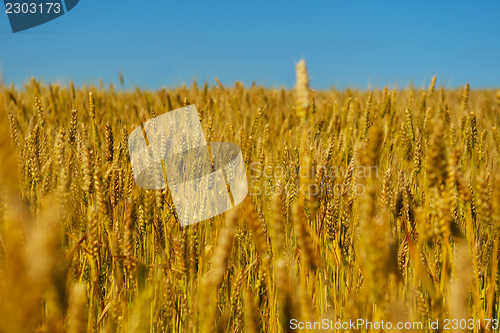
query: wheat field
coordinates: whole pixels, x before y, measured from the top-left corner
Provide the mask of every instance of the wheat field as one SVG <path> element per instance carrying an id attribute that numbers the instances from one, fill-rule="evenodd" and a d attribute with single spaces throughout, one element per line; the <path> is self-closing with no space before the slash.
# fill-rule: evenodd
<path id="1" fill-rule="evenodd" d="M 497 128 L 500 124 L 500 91 L 470 89 L 467 83 L 461 90 L 437 88 L 435 77 L 428 88 L 311 91 L 305 62 L 297 63 L 297 82 L 294 90 L 246 86 L 237 81 L 234 86 L 189 84 L 157 91 L 122 91 L 103 86 L 45 85 L 32 78 L 22 89 L 0 85 L 0 332 L 294 332 L 292 321 L 304 323 L 304 330 L 324 331 L 314 323 L 333 322 L 325 331 L 360 332 L 374 331 L 481 332 L 498 331 L 499 308 L 498 277 L 500 221 L 500 141 Z M 234 142 L 242 148 L 250 194 L 238 207 L 209 220 L 181 228 L 169 190 L 145 190 L 135 185 L 129 158 L 127 135 L 142 123 L 160 114 L 195 103 L 207 141 Z M 393 327 L 335 327 L 335 323 L 360 320 L 393 322 Z M 395 322 L 437 322 L 439 327 L 397 329 Z"/>

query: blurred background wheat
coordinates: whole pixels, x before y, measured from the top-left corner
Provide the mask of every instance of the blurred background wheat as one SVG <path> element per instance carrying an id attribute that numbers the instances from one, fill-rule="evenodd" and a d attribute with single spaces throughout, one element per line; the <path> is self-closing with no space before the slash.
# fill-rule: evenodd
<path id="1" fill-rule="evenodd" d="M 498 272 L 500 217 L 500 141 L 497 128 L 500 123 L 500 91 L 463 89 L 451 90 L 435 87 L 435 77 L 428 89 L 311 91 L 304 61 L 297 64 L 296 90 L 272 89 L 237 82 L 233 87 L 191 84 L 157 91 L 117 91 L 110 87 L 45 85 L 32 78 L 22 90 L 0 86 L 0 332 L 290 332 L 290 319 L 306 322 L 323 320 L 420 321 L 452 319 L 475 319 L 475 332 L 492 331 L 485 320 L 499 317 Z M 234 142 L 242 148 L 251 193 L 240 206 L 207 221 L 181 228 L 168 190 L 144 190 L 135 185 L 128 154 L 128 134 L 146 120 L 188 104 L 196 104 L 207 141 Z"/>

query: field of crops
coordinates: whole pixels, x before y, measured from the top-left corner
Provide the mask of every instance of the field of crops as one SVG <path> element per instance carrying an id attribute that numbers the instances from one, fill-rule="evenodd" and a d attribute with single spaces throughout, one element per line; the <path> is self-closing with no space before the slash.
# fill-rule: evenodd
<path id="1" fill-rule="evenodd" d="M 311 91 L 305 62 L 297 63 L 297 82 L 294 90 L 246 86 L 238 82 L 233 86 L 192 84 L 156 91 L 125 91 L 103 86 L 45 85 L 33 79 L 22 88 L 0 86 L 0 332 L 292 332 L 291 320 L 318 329 L 313 323 L 332 323 L 328 331 L 396 331 L 396 322 L 439 322 L 439 328 L 413 329 L 427 332 L 443 330 L 448 319 L 450 331 L 494 331 L 500 315 L 498 280 L 500 221 L 500 91 L 464 88 L 452 90 L 435 87 L 435 77 L 427 88 Z M 181 228 L 169 190 L 145 190 L 135 184 L 128 153 L 128 135 L 145 121 L 172 110 L 195 103 L 208 142 L 236 142 L 241 148 L 247 172 L 249 195 L 238 207 L 212 219 Z M 393 323 L 392 329 L 363 327 L 340 329 L 334 323 L 360 320 Z"/>

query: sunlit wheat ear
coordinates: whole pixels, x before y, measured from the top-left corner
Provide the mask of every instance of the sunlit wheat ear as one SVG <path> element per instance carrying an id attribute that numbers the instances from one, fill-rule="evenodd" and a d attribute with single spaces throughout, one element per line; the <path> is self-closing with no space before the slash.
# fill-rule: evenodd
<path id="1" fill-rule="evenodd" d="M 285 262 L 284 259 L 278 259 L 275 264 L 276 284 L 278 291 L 280 307 L 280 320 L 284 330 L 284 332 L 293 332 L 290 327 L 290 319 L 296 318 L 296 314 L 294 310 L 293 301 L 291 293 L 291 288 Z"/>
<path id="2" fill-rule="evenodd" d="M 186 263 L 184 255 L 184 247 L 185 243 L 184 241 L 184 237 L 177 237 L 173 239 L 173 245 L 175 257 L 176 267 L 176 276 L 180 278 L 186 273 Z"/>
<path id="3" fill-rule="evenodd" d="M 38 122 L 41 127 L 44 126 L 45 120 L 45 114 L 41 103 L 37 96 L 36 98 L 35 96 L 35 105 L 37 109 L 38 113 Z"/>
<path id="4" fill-rule="evenodd" d="M 412 156 L 412 140 L 411 136 L 409 132 L 410 125 L 409 124 L 408 118 L 405 118 L 405 120 L 401 125 L 401 144 L 403 155 L 405 160 L 410 160 Z"/>
<path id="5" fill-rule="evenodd" d="M 296 72 L 295 101 L 296 113 L 297 117 L 301 118 L 305 118 L 307 110 L 310 104 L 309 93 L 309 78 L 306 64 L 304 60 L 300 60 L 296 65 Z"/>
<path id="6" fill-rule="evenodd" d="M 319 202 L 320 190 L 320 184 L 316 183 L 317 170 L 310 150 L 301 160 L 301 168 L 307 172 L 305 176 L 303 175 L 304 171 L 300 177 L 300 184 L 304 186 L 304 196 L 306 207 L 308 211 L 310 220 L 314 220 L 316 218 L 316 214 L 319 207 Z"/>
<path id="7" fill-rule="evenodd" d="M 281 256 L 284 248 L 285 233 L 285 226 L 283 222 L 283 216 L 285 213 L 284 200 L 282 192 L 278 193 L 274 192 L 272 193 L 270 226 L 271 232 L 271 241 L 274 246 L 274 251 L 273 256 L 277 257 Z M 283 188 L 283 184 L 278 182 L 278 188 Z"/>
<path id="8" fill-rule="evenodd" d="M 82 176 L 83 180 L 82 187 L 84 192 L 89 194 L 93 193 L 94 187 L 94 179 L 93 181 L 94 173 L 94 156 L 93 151 L 90 151 L 88 145 L 84 144 L 81 155 L 82 155 Z"/>
<path id="9" fill-rule="evenodd" d="M 108 163 L 110 163 L 113 161 L 114 147 L 114 135 L 111 126 L 112 125 L 108 122 L 106 125 L 105 140 L 105 158 Z"/>
<path id="10" fill-rule="evenodd" d="M 413 156 L 413 164 L 411 177 L 411 181 L 412 186 L 416 186 L 417 178 L 422 168 L 422 144 L 421 137 L 416 143 Z"/>
<path id="11" fill-rule="evenodd" d="M 24 151 L 19 139 L 19 136 L 17 128 L 16 120 L 14 115 L 9 113 L 8 119 L 9 119 L 10 134 L 12 142 L 14 146 L 17 151 L 17 163 L 18 175 L 19 185 L 21 189 L 24 183 L 25 169 L 24 156 L 23 158 Z"/>
<path id="12" fill-rule="evenodd" d="M 264 148 L 268 147 L 270 136 L 270 128 L 269 124 L 266 124 L 264 130 L 264 142 L 263 144 Z"/>
<path id="13" fill-rule="evenodd" d="M 71 118 L 69 130 L 68 140 L 70 145 L 74 145 L 75 144 L 76 134 L 78 123 L 78 112 L 76 108 L 72 108 L 71 113 Z"/>
<path id="14" fill-rule="evenodd" d="M 86 331 L 86 325 L 85 321 L 86 317 L 86 308 L 87 300 L 86 289 L 84 284 L 79 283 L 72 286 L 70 293 L 69 302 L 69 320 L 70 320 L 68 333 L 82 333 Z"/>
<path id="15" fill-rule="evenodd" d="M 454 189 L 451 181 L 450 174 L 448 174 L 447 184 L 441 195 L 437 194 L 438 193 L 436 189 L 434 189 L 434 196 L 436 199 L 436 204 L 438 211 L 436 220 L 434 233 L 439 236 L 443 237 L 446 240 L 449 236 L 452 223 L 454 223 L 453 212 L 453 193 Z"/>
<path id="16" fill-rule="evenodd" d="M 3 265 L 1 269 L 2 274 L 0 290 L 2 299 L 0 303 L 0 330 L 9 331 L 35 330 L 40 319 L 39 310 L 39 305 L 41 301 L 40 288 L 42 280 L 40 276 L 35 281 L 31 281 L 27 273 L 29 266 L 29 258 L 25 255 L 26 249 L 26 234 L 19 232 L 23 226 L 23 218 L 27 217 L 25 213 L 20 215 L 20 209 L 12 207 L 3 213 L 2 220 L 3 225 L 9 229 L 2 228 L 0 235 L 1 248 L 0 252 L 5 259 L 6 250 L 13 251 L 9 255 L 9 262 L 2 261 Z M 18 310 L 21 305 L 22 311 Z M 29 284 L 31 288 L 26 288 Z"/>
<path id="17" fill-rule="evenodd" d="M 450 109 L 449 111 L 448 103 L 445 101 L 444 100 L 441 106 L 440 105 L 440 110 L 439 110 L 446 124 L 450 124 L 451 120 Z"/>
<path id="18" fill-rule="evenodd" d="M 239 209 L 236 208 L 229 211 L 226 220 L 226 224 L 224 228 L 221 232 L 219 236 L 217 244 L 214 251 L 212 262 L 212 269 L 210 277 L 210 281 L 212 285 L 218 286 L 222 281 L 227 270 L 228 260 L 230 256 L 235 230 L 235 226 L 239 218 Z"/>
<path id="19" fill-rule="evenodd" d="M 29 169 L 30 175 L 35 182 L 40 178 L 40 166 L 41 168 L 40 161 L 40 128 L 38 124 L 36 124 L 33 129 L 30 135 L 28 140 L 29 144 L 28 146 L 30 167 Z"/>
<path id="20" fill-rule="evenodd" d="M 105 191 L 100 174 L 96 172 L 93 177 L 93 184 L 95 191 L 95 196 L 96 204 L 98 212 L 104 216 L 107 216 L 108 212 L 108 203 Z"/>
<path id="21" fill-rule="evenodd" d="M 393 193 L 392 182 L 392 173 L 390 168 L 387 168 L 387 169 L 384 174 L 383 182 L 382 187 L 380 199 L 381 203 L 385 205 L 388 208 L 391 202 Z"/>
<path id="22" fill-rule="evenodd" d="M 99 247 L 98 222 L 98 217 L 96 208 L 90 205 L 88 213 L 87 241 L 88 241 L 87 245 L 91 255 L 98 261 L 97 255 L 98 257 Z"/>
<path id="23" fill-rule="evenodd" d="M 254 333 L 261 332 L 261 328 L 259 315 L 256 309 L 254 301 L 254 296 L 248 288 L 245 293 L 244 299 L 245 311 L 245 332 Z"/>
<path id="24" fill-rule="evenodd" d="M 486 175 L 484 171 L 477 175 L 476 183 L 477 193 L 477 210 L 478 214 L 477 217 L 480 224 L 482 228 L 489 231 L 491 223 L 491 214 L 492 210 L 491 203 L 491 199 L 489 196 L 489 181 L 490 175 Z"/>
<path id="25" fill-rule="evenodd" d="M 300 305 L 300 313 L 299 320 L 303 321 L 304 322 L 313 322 L 316 320 L 314 311 L 312 307 L 312 304 L 311 299 L 309 295 L 309 291 L 306 289 L 304 284 L 301 284 L 301 285 L 297 291 L 298 302 Z"/>
<path id="26" fill-rule="evenodd" d="M 462 110 L 467 111 L 468 109 L 469 98 L 470 88 L 469 83 L 466 83 L 465 87 L 464 88 L 462 99 Z"/>
<path id="27" fill-rule="evenodd" d="M 247 274 L 247 269 L 243 269 L 237 273 L 239 274 L 233 275 L 233 290 L 229 301 L 230 303 L 230 311 L 234 319 L 234 325 L 237 330 L 241 329 L 243 320 L 242 316 L 243 312 L 243 309 L 241 305 L 242 299 L 245 293 L 245 290 L 243 284 L 245 278 Z"/>
<path id="28" fill-rule="evenodd" d="M 15 118 L 13 114 L 9 113 L 8 117 L 9 119 L 9 123 L 11 138 L 11 139 L 17 149 L 20 145 L 18 134 L 18 132 Z"/>
<path id="29" fill-rule="evenodd" d="M 417 133 L 418 135 L 417 128 L 420 133 L 422 133 L 423 129 L 423 125 L 427 108 L 427 104 L 429 99 L 426 93 L 422 92 L 420 100 L 420 103 L 418 112 L 416 120 L 416 126 L 414 134 L 414 138 L 416 138 Z"/>
<path id="30" fill-rule="evenodd" d="M 329 201 L 326 208 L 324 221 L 327 235 L 329 240 L 333 240 L 338 239 L 337 219 L 338 215 L 337 215 L 340 202 L 340 195 L 336 195 L 333 201 Z"/>
<path id="31" fill-rule="evenodd" d="M 430 96 L 434 93 L 436 81 L 436 76 L 433 76 L 431 80 L 431 82 L 429 86 L 428 91 Z"/>
<path id="32" fill-rule="evenodd" d="M 247 221 L 249 226 L 252 233 L 252 237 L 259 254 L 261 260 L 267 261 L 267 237 L 265 233 L 259 220 L 258 214 L 255 210 L 255 207 L 251 201 L 252 200 L 248 200 L 248 205 L 245 209 L 245 218 Z"/>
<path id="33" fill-rule="evenodd" d="M 94 121 L 95 117 L 95 106 L 93 94 L 92 92 L 89 92 L 89 114 L 92 121 Z"/>
<path id="34" fill-rule="evenodd" d="M 188 256 L 187 261 L 190 273 L 190 274 L 195 275 L 197 272 L 199 262 L 200 240 L 200 227 L 198 224 L 194 224 L 190 229 L 189 238 L 187 245 L 187 248 L 186 252 Z"/>
<path id="35" fill-rule="evenodd" d="M 471 217 L 473 222 L 475 222 L 477 217 L 476 204 L 476 192 L 472 185 L 473 184 L 469 184 L 470 198 L 470 203 Z M 472 232 L 472 230 L 469 231 Z"/>
<path id="36" fill-rule="evenodd" d="M 346 195 L 349 191 L 350 189 L 352 193 L 352 189 L 351 184 L 353 180 L 353 173 L 355 169 L 355 159 L 356 158 L 352 157 L 350 162 L 346 173 L 344 177 L 343 190 L 342 195 Z"/>
<path id="37" fill-rule="evenodd" d="M 471 287 L 472 277 L 472 273 L 470 257 L 470 253 L 465 242 L 460 242 L 457 246 L 455 254 L 455 261 L 457 277 L 452 279 L 450 283 L 450 297 L 448 301 L 449 312 L 451 319 L 455 319 L 459 320 L 465 316 L 467 317 L 468 309 L 469 287 Z M 466 332 L 465 328 L 461 330 L 458 329 L 454 332 Z"/>
<path id="38" fill-rule="evenodd" d="M 483 130 L 480 137 L 479 144 L 479 148 L 478 152 L 479 158 L 479 162 L 478 166 L 480 166 L 482 162 L 488 161 L 489 155 L 489 150 L 486 142 L 488 134 L 486 130 Z"/>
<path id="39" fill-rule="evenodd" d="M 108 193 L 110 193 L 111 197 L 111 204 L 112 208 L 116 208 L 118 204 L 119 196 L 119 190 L 120 186 L 119 181 L 120 181 L 119 176 L 120 178 L 119 173 L 120 173 L 119 169 L 115 165 L 109 169 L 106 175 L 106 181 Z"/>
<path id="40" fill-rule="evenodd" d="M 316 252 L 311 235 L 310 227 L 306 224 L 307 219 L 305 218 L 304 209 L 304 198 L 301 194 L 298 199 L 293 202 L 292 207 L 292 214 L 294 222 L 295 233 L 299 244 L 300 252 L 300 259 L 304 269 L 308 268 L 312 270 L 316 270 L 318 266 L 318 261 Z"/>
<path id="41" fill-rule="evenodd" d="M 127 214 L 123 237 L 124 237 L 123 247 L 124 246 L 123 252 L 125 257 L 126 272 L 127 271 L 129 275 L 129 279 L 133 279 L 133 275 L 135 267 L 134 252 L 135 245 L 134 236 L 135 226 L 137 217 L 136 212 L 135 202 L 131 198 L 127 200 L 128 209 L 127 207 Z"/>
<path id="42" fill-rule="evenodd" d="M 364 117 L 362 135 L 362 140 L 366 140 L 368 136 L 368 132 L 371 125 L 372 99 L 373 97 L 372 92 L 369 92 L 368 95 L 364 112 Z"/>
<path id="43" fill-rule="evenodd" d="M 40 288 L 39 291 L 44 299 L 53 316 L 54 322 L 51 323 L 52 328 L 62 323 L 63 318 L 61 317 L 65 307 L 66 290 L 67 286 L 64 282 L 67 278 L 69 263 L 65 261 L 62 245 L 63 238 L 59 221 L 60 216 L 59 211 L 59 206 L 56 201 L 49 203 L 46 210 L 40 214 L 39 225 L 33 229 L 30 240 L 25 249 L 25 253 L 27 265 L 27 276 L 32 282 L 32 288 Z"/>
<path id="44" fill-rule="evenodd" d="M 436 121 L 433 125 L 432 133 L 431 133 L 429 145 L 427 151 L 426 162 L 426 171 L 428 178 L 428 185 L 431 187 L 436 187 L 438 188 L 444 184 L 446 177 L 447 171 L 446 154 L 444 146 L 443 137 L 443 125 L 441 121 Z"/>
<path id="45" fill-rule="evenodd" d="M 477 137 L 477 121 L 476 116 L 474 112 L 470 112 L 469 120 L 470 119 L 471 136 L 470 140 L 472 149 L 474 149 L 476 145 Z"/>
<path id="46" fill-rule="evenodd" d="M 387 287 L 388 279 L 387 265 L 388 261 L 389 229 L 388 218 L 388 214 L 377 214 L 377 191 L 375 174 L 361 180 L 366 190 L 360 197 L 359 207 L 362 250 L 364 261 L 364 267 L 372 300 L 379 305 L 387 300 L 381 290 Z M 383 136 L 383 132 L 380 127 L 376 126 L 371 129 L 367 146 L 359 146 L 358 159 L 359 165 L 365 167 L 376 166 L 378 162 Z"/>

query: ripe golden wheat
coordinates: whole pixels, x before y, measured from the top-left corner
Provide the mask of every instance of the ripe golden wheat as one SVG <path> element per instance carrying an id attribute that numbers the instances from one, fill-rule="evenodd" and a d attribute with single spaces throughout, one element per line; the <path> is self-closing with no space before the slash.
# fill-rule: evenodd
<path id="1" fill-rule="evenodd" d="M 311 91 L 305 61 L 298 64 L 296 90 L 270 89 L 238 82 L 233 87 L 204 85 L 151 91 L 116 92 L 113 87 L 43 85 L 33 78 L 22 90 L 0 85 L 0 332 L 291 332 L 290 319 L 309 323 L 322 320 L 421 321 L 452 319 L 473 319 L 486 327 L 486 319 L 499 318 L 498 270 L 500 223 L 500 141 L 497 129 L 500 124 L 500 91 L 463 89 L 452 90 L 436 87 L 435 77 L 428 89 Z M 189 104 L 196 104 L 207 141 L 235 142 L 242 148 L 250 193 L 243 203 L 225 214 L 181 229 L 169 190 L 144 190 L 135 185 L 128 154 L 128 134 L 145 120 Z"/>

